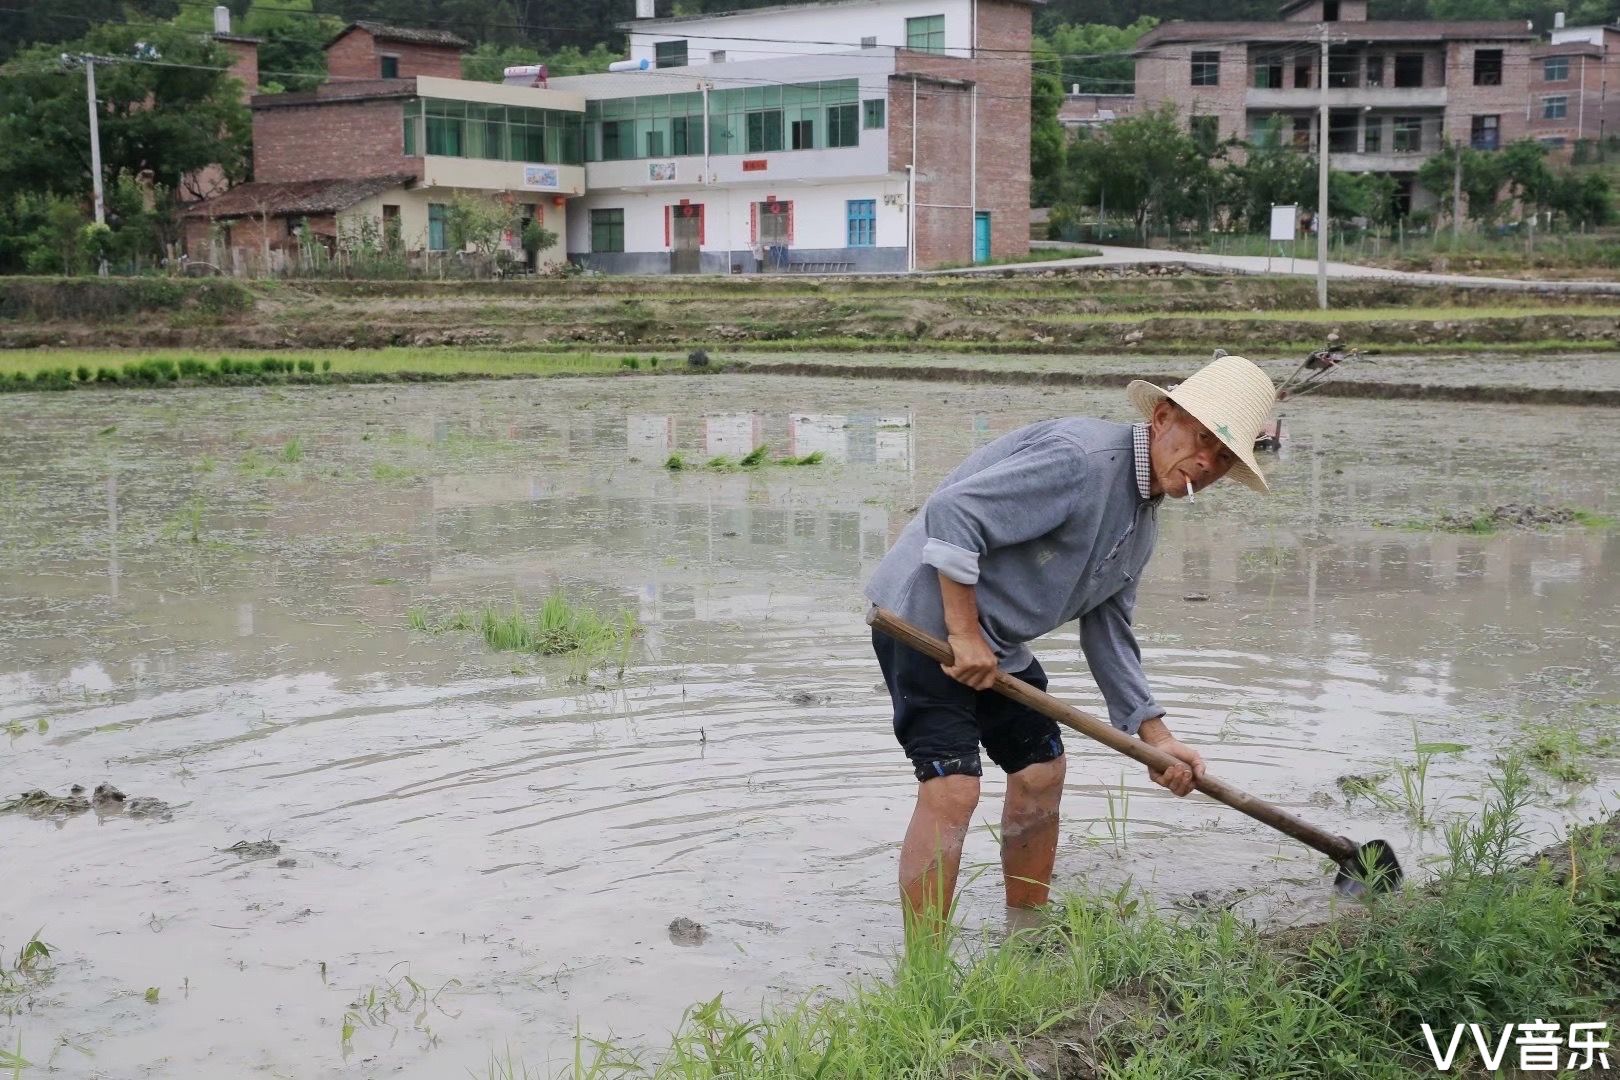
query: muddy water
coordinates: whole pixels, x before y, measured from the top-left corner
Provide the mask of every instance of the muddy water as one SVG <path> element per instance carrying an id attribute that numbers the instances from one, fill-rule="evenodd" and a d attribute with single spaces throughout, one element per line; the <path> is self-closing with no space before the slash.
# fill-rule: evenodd
<path id="1" fill-rule="evenodd" d="M 913 780 L 891 737 L 857 584 L 937 479 L 973 447 L 1022 422 L 1067 411 L 1125 418 L 1120 394 L 712 376 L 333 390 L 9 395 L 0 428 L 0 719 L 6 792 L 106 781 L 173 805 L 173 818 L 0 816 L 0 939 L 9 954 L 38 927 L 57 950 L 56 975 L 14 1004 L 0 1038 L 67 1077 L 455 1076 L 507 1045 L 537 1068 L 570 1056 L 573 1030 L 657 1046 L 689 1003 L 718 994 L 745 1011 L 884 971 L 898 936 L 890 883 Z M 1160 509 L 1161 541 L 1137 610 L 1146 665 L 1173 724 L 1225 777 L 1356 837 L 1388 836 L 1416 870 L 1438 842 L 1397 812 L 1342 802 L 1333 779 L 1412 760 L 1413 735 L 1467 746 L 1432 763 L 1424 797 L 1439 815 L 1470 810 L 1494 752 L 1522 740 L 1527 718 L 1614 715 L 1620 533 L 1577 527 L 1481 538 L 1378 527 L 1460 507 L 1532 500 L 1620 513 L 1612 411 L 1323 400 L 1298 405 L 1271 501 L 1234 488 Z M 1203 800 L 1164 796 L 1132 766 L 1073 739 L 1059 884 L 1135 882 L 1167 905 L 1200 893 L 1260 919 L 1300 919 L 1326 910 L 1320 859 Z M 557 586 L 604 609 L 633 611 L 645 628 L 624 675 L 489 652 L 473 635 L 412 633 L 405 614 L 538 599 Z M 666 472 L 665 456 L 739 455 L 761 443 L 828 462 L 752 473 Z M 1596 786 L 1545 785 L 1533 822 L 1539 840 L 1595 807 L 1618 773 L 1602 761 Z M 1069 633 L 1040 649 L 1058 694 L 1099 706 Z M 966 889 L 969 926 L 995 923 L 999 889 L 991 872 Z M 995 841 L 986 828 L 969 838 L 969 862 L 993 865 Z M 982 817 L 997 820 L 1002 785 L 991 775 Z"/>

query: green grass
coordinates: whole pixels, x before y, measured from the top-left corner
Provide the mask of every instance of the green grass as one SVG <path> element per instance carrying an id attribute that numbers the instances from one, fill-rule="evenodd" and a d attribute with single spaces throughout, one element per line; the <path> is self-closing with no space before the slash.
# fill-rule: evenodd
<path id="1" fill-rule="evenodd" d="M 1405 321 L 1462 322 L 1542 316 L 1610 318 L 1620 316 L 1620 307 L 1612 304 L 1570 305 L 1497 305 L 1481 307 L 1410 307 L 1319 309 L 1315 308 L 1271 309 L 1256 311 L 1211 310 L 1195 311 L 1093 313 L 1051 313 L 1031 317 L 1036 321 L 1063 323 L 1097 323 L 1188 320 L 1242 322 L 1307 322 L 1335 325 L 1343 323 Z"/>
<path id="2" fill-rule="evenodd" d="M 1527 760 L 1558 781 L 1568 784 L 1588 785 L 1598 778 L 1593 763 L 1595 759 L 1612 757 L 1617 749 L 1617 737 L 1612 733 L 1617 712 L 1611 703 L 1593 702 L 1587 705 L 1585 711 L 1558 715 L 1546 722 L 1526 726 L 1521 751 Z"/>
<path id="3" fill-rule="evenodd" d="M 317 382 L 335 377 L 395 376 L 405 373 L 441 378 L 478 375 L 496 377 L 545 376 L 564 374 L 607 374 L 624 370 L 619 354 L 556 350 L 511 352 L 447 347 L 356 350 L 299 350 L 268 356 L 263 351 L 217 350 L 203 356 L 185 350 L 15 350 L 0 352 L 0 389 L 16 389 L 15 378 L 21 373 L 31 384 L 40 374 L 68 372 L 66 380 L 49 378 L 39 389 L 88 385 L 150 387 L 189 381 L 294 381 Z M 91 378 L 82 384 L 76 377 L 78 367 L 91 371 Z M 225 376 L 220 375 L 220 359 L 227 361 Z"/>
<path id="4" fill-rule="evenodd" d="M 574 1062 L 559 1074 L 577 1080 L 620 1078 L 770 1080 L 822 1078 L 1105 1076 L 1115 1080 L 1248 1080 L 1259 1077 L 1395 1080 L 1434 1072 L 1419 1026 L 1426 1022 L 1447 1033 L 1457 1018 L 1499 1029 L 1528 1017 L 1564 1022 L 1605 1016 L 1618 944 L 1608 928 L 1620 898 L 1614 834 L 1595 831 L 1572 834 L 1567 849 L 1578 872 L 1568 875 L 1549 863 L 1521 864 L 1528 834 L 1522 820 L 1529 785 L 1521 764 L 1509 758 L 1476 818 L 1451 822 L 1445 833 L 1447 861 L 1430 888 L 1398 892 L 1324 926 L 1267 936 L 1228 911 L 1165 915 L 1130 892 L 1068 896 L 1057 905 L 1050 924 L 1000 945 L 913 946 L 886 978 L 858 985 L 848 994 L 746 1016 L 717 997 L 690 1007 L 668 1046 L 644 1055 L 606 1041 L 577 1039 Z M 490 1060 L 489 1080 L 540 1076 L 509 1055 Z M 1463 1075 L 1481 1075 L 1470 1039 Z"/>
<path id="5" fill-rule="evenodd" d="M 551 594 L 536 612 L 526 613 L 515 600 L 510 610 L 487 606 L 478 612 L 457 611 L 443 621 L 433 622 L 425 608 L 417 606 L 407 610 L 407 623 L 410 629 L 433 633 L 476 630 L 491 649 L 547 656 L 567 655 L 588 665 L 617 656 L 620 675 L 627 668 L 631 645 L 641 629 L 631 612 L 624 611 L 608 616 L 572 602 L 560 591 Z"/>

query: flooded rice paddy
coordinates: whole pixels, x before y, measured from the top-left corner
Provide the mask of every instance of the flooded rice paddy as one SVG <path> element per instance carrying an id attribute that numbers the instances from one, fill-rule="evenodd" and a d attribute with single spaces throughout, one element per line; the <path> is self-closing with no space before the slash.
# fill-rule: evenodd
<path id="1" fill-rule="evenodd" d="M 898 940 L 894 858 L 915 782 L 896 745 L 864 625 L 859 583 L 936 481 L 974 447 L 1023 422 L 1072 411 L 1128 419 L 1122 393 L 708 375 L 381 387 L 10 395 L 0 414 L 0 793 L 112 784 L 171 813 L 138 816 L 103 800 L 82 814 L 0 814 L 0 939 L 8 960 L 36 929 L 56 949 L 54 974 L 4 1001 L 0 1040 L 59 1077 L 459 1076 L 508 1047 L 538 1068 L 571 1057 L 574 1032 L 656 1048 L 690 1003 L 718 995 L 745 1012 L 884 973 Z M 1358 839 L 1387 836 L 1416 875 L 1440 844 L 1393 795 L 1346 804 L 1337 779 L 1415 766 L 1414 741 L 1457 744 L 1430 757 L 1420 799 L 1430 816 L 1469 812 L 1496 756 L 1539 723 L 1612 724 L 1619 695 L 1620 532 L 1578 525 L 1477 537 L 1403 527 L 1455 510 L 1527 501 L 1620 514 L 1613 410 L 1326 400 L 1297 403 L 1270 501 L 1233 486 L 1159 509 L 1161 539 L 1136 611 L 1147 670 L 1173 725 L 1225 778 Z M 1322 859 L 1201 797 L 1176 801 L 1125 760 L 1072 737 L 1058 886 L 1137 884 L 1161 903 L 1222 903 L 1260 920 L 1303 920 L 1329 911 Z M 539 602 L 557 588 L 603 612 L 630 611 L 642 626 L 624 669 L 492 652 L 476 634 L 413 632 L 407 614 Z M 1541 778 L 1536 840 L 1595 810 L 1620 771 L 1600 757 L 1595 785 Z M 1070 629 L 1039 647 L 1056 694 L 1099 710 Z M 668 472 L 665 458 L 738 457 L 765 443 L 777 454 L 825 454 L 819 466 Z M 998 874 L 968 884 L 963 911 L 970 930 L 999 921 Z M 967 862 L 992 867 L 996 844 L 987 826 L 970 836 Z M 989 774 L 982 820 L 999 819 L 1000 775 Z"/>

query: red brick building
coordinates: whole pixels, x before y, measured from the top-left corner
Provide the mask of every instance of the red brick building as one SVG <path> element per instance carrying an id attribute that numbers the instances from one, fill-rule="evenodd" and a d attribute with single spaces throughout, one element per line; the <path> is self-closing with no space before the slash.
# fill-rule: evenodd
<path id="1" fill-rule="evenodd" d="M 350 24 L 326 46 L 328 80 L 336 81 L 407 78 L 421 76 L 461 79 L 461 55 L 468 45 L 465 40 L 450 32 L 398 27 L 362 20 Z"/>
<path id="2" fill-rule="evenodd" d="M 1610 26 L 1554 27 L 1548 40 L 1531 51 L 1529 70 L 1528 134 L 1544 143 L 1555 156 L 1568 160 L 1579 143 L 1596 143 L 1620 133 L 1620 29 Z"/>
<path id="3" fill-rule="evenodd" d="M 1342 171 L 1386 173 L 1398 181 L 1398 205 L 1405 210 L 1434 201 L 1414 180 L 1420 163 L 1452 140 L 1488 150 L 1529 134 L 1526 112 L 1535 39 L 1526 21 L 1368 21 L 1366 0 L 1291 0 L 1275 22 L 1171 22 L 1149 31 L 1137 43 L 1136 97 L 1141 110 L 1172 103 L 1194 132 L 1212 143 L 1233 137 L 1253 143 L 1268 138 L 1279 124 L 1282 139 L 1312 153 L 1321 141 L 1317 116 L 1325 81 L 1329 108 L 1327 147 L 1334 168 Z M 1325 28 L 1329 46 L 1326 72 L 1321 69 L 1321 39 Z"/>

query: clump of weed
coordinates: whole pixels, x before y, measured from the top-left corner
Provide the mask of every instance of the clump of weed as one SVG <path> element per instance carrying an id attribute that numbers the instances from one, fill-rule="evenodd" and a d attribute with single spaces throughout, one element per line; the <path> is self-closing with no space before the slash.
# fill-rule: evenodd
<path id="1" fill-rule="evenodd" d="M 418 475 L 411 469 L 385 462 L 378 462 L 373 465 L 372 472 L 373 478 L 380 481 L 394 481 L 411 479 Z"/>
<path id="2" fill-rule="evenodd" d="M 710 459 L 705 464 L 705 468 L 715 471 L 735 471 L 738 465 L 728 457 L 721 454 Z"/>
<path id="3" fill-rule="evenodd" d="M 640 366 L 640 360 L 633 356 L 621 357 L 620 367 L 631 370 L 638 370 Z"/>
<path id="4" fill-rule="evenodd" d="M 435 633 L 457 630 L 476 630 L 491 649 L 554 656 L 569 655 L 587 666 L 617 654 L 621 676 L 627 666 L 630 644 L 641 628 L 628 610 L 610 617 L 572 602 L 561 591 L 552 593 L 535 613 L 526 613 L 515 600 L 510 610 L 487 606 L 477 613 L 458 610 L 443 621 L 433 622 L 425 608 L 413 607 L 407 611 L 407 622 L 412 630 Z"/>
<path id="5" fill-rule="evenodd" d="M 283 445 L 280 456 L 284 462 L 293 463 L 300 462 L 304 456 L 304 447 L 300 437 L 294 436 Z"/>
<path id="6" fill-rule="evenodd" d="M 784 464 L 796 466 L 811 466 L 821 464 L 825 458 L 824 452 L 816 451 L 797 458 L 788 458 L 784 460 Z"/>
<path id="7" fill-rule="evenodd" d="M 169 520 L 162 531 L 165 539 L 181 539 L 195 545 L 201 543 L 202 533 L 202 519 L 206 504 L 200 496 L 193 496 Z"/>
<path id="8" fill-rule="evenodd" d="M 767 445 L 762 444 L 743 457 L 738 464 L 743 468 L 756 468 L 766 463 L 769 449 Z"/>
<path id="9" fill-rule="evenodd" d="M 669 455 L 664 464 L 665 468 L 670 471 L 680 471 L 686 469 L 686 463 L 681 453 L 675 452 Z"/>

